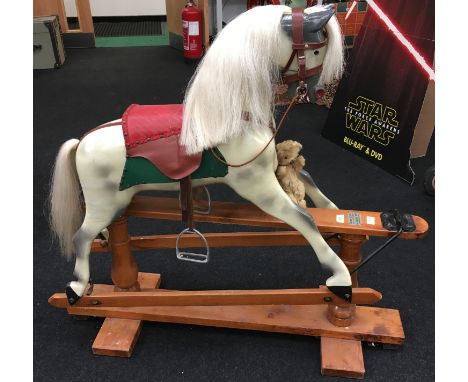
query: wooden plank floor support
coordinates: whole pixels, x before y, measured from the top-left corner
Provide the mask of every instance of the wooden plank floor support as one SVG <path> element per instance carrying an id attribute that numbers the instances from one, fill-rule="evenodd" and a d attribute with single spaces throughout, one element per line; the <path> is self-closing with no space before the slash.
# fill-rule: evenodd
<path id="1" fill-rule="evenodd" d="M 92 352 L 96 355 L 127 357 L 131 356 L 135 345 L 137 341 L 144 321 L 131 319 L 113 318 L 109 317 L 104 320 L 103 324 L 98 333 L 92 346 Z M 140 286 L 146 288 L 159 288 L 161 278 L 159 274 L 145 273 L 138 273 L 138 279 Z M 107 289 L 113 289 L 113 286 Z M 98 291 L 101 288 L 97 287 Z"/>
<path id="2" fill-rule="evenodd" d="M 329 304 L 309 305 L 280 304 L 274 305 L 239 305 L 181 306 L 174 305 L 166 306 L 103 306 L 95 305 L 73 306 L 65 305 L 69 314 L 111 318 L 197 325 L 264 331 L 311 336 L 315 336 L 358 340 L 396 345 L 402 344 L 404 340 L 404 334 L 400 317 L 398 310 L 363 306 L 356 306 L 353 322 L 348 326 L 344 327 L 336 325 L 329 320 L 328 316 Z M 94 285 L 95 293 L 112 292 L 114 285 Z M 166 291 L 167 295 L 178 292 Z"/>
<path id="3" fill-rule="evenodd" d="M 367 307 L 358 307 L 356 313 L 357 318 L 350 327 L 339 327 L 332 324 L 326 318 L 327 307 L 322 305 L 260 305 L 252 306 L 243 306 L 187 306 L 132 307 L 122 308 L 116 307 L 102 308 L 96 307 L 70 308 L 69 313 L 91 316 L 132 318 L 149 321 L 198 325 L 273 332 L 311 336 L 326 336 L 335 338 L 356 339 L 363 341 L 399 345 L 404 341 L 404 335 L 398 310 Z"/>
<path id="4" fill-rule="evenodd" d="M 350 339 L 341 339 L 326 337 L 321 337 L 321 371 L 322 375 L 363 379 L 365 371 L 362 348 L 362 344 L 360 340 Z"/>

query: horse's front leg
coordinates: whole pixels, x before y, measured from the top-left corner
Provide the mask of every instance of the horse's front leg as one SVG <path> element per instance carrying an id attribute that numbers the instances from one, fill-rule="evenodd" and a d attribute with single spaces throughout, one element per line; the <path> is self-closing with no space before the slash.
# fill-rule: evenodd
<path id="1" fill-rule="evenodd" d="M 310 197 L 316 207 L 321 208 L 338 209 L 338 207 L 321 192 L 308 172 L 304 170 L 300 170 L 299 175 L 298 173 L 299 178 L 303 183 L 305 187 L 306 194 Z"/>
<path id="2" fill-rule="evenodd" d="M 237 193 L 254 204 L 267 213 L 283 221 L 300 232 L 312 246 L 322 267 L 329 269 L 333 274 L 326 282 L 327 287 L 334 293 L 345 300 L 351 301 L 352 294 L 351 279 L 348 269 L 343 262 L 328 245 L 320 233 L 311 215 L 305 210 L 294 204 L 281 187 L 273 171 L 265 171 L 265 167 L 251 165 L 236 169 L 231 169 L 226 181 Z"/>

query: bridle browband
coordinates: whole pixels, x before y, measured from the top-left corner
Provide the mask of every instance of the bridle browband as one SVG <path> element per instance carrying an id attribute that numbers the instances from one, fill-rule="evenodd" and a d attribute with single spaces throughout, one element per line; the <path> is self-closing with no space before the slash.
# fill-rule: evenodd
<path id="1" fill-rule="evenodd" d="M 304 10 L 301 8 L 292 8 L 292 53 L 287 63 L 281 72 L 283 83 L 288 84 L 295 82 L 299 82 L 299 85 L 297 89 L 297 94 L 299 98 L 298 102 L 310 102 L 308 95 L 307 85 L 305 83 L 306 79 L 321 72 L 322 68 L 322 65 L 309 69 L 306 69 L 306 62 L 305 51 L 324 47 L 327 43 L 327 39 L 318 43 L 304 42 Z M 286 75 L 295 57 L 297 58 L 298 69 L 296 73 L 290 75 Z"/>

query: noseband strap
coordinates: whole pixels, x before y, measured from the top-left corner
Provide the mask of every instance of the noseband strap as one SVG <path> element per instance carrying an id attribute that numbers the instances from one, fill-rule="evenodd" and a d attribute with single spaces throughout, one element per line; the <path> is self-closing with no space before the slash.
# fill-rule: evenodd
<path id="1" fill-rule="evenodd" d="M 306 64 L 305 51 L 320 48 L 326 45 L 327 41 L 326 40 L 320 43 L 304 43 L 304 12 L 302 8 L 292 8 L 292 53 L 286 65 L 282 71 L 283 83 L 288 84 L 298 81 L 305 81 L 306 78 L 319 73 L 322 69 L 322 65 L 308 70 L 306 68 Z M 284 76 L 289 69 L 295 57 L 297 57 L 298 72 L 295 74 Z"/>

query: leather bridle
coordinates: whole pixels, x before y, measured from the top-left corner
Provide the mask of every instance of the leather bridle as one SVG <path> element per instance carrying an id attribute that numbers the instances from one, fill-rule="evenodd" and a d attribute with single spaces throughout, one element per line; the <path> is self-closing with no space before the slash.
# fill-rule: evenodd
<path id="1" fill-rule="evenodd" d="M 307 84 L 304 82 L 307 78 L 320 73 L 322 69 L 322 65 L 309 69 L 306 68 L 306 60 L 305 51 L 318 49 L 324 47 L 327 43 L 327 39 L 318 43 L 304 42 L 304 10 L 301 8 L 292 8 L 292 53 L 287 63 L 281 72 L 283 83 L 289 85 L 290 83 L 297 82 L 299 83 L 296 92 L 299 97 L 297 103 L 310 102 L 308 94 Z M 296 73 L 290 75 L 286 75 L 295 57 L 297 58 L 297 63 L 298 69 Z"/>

